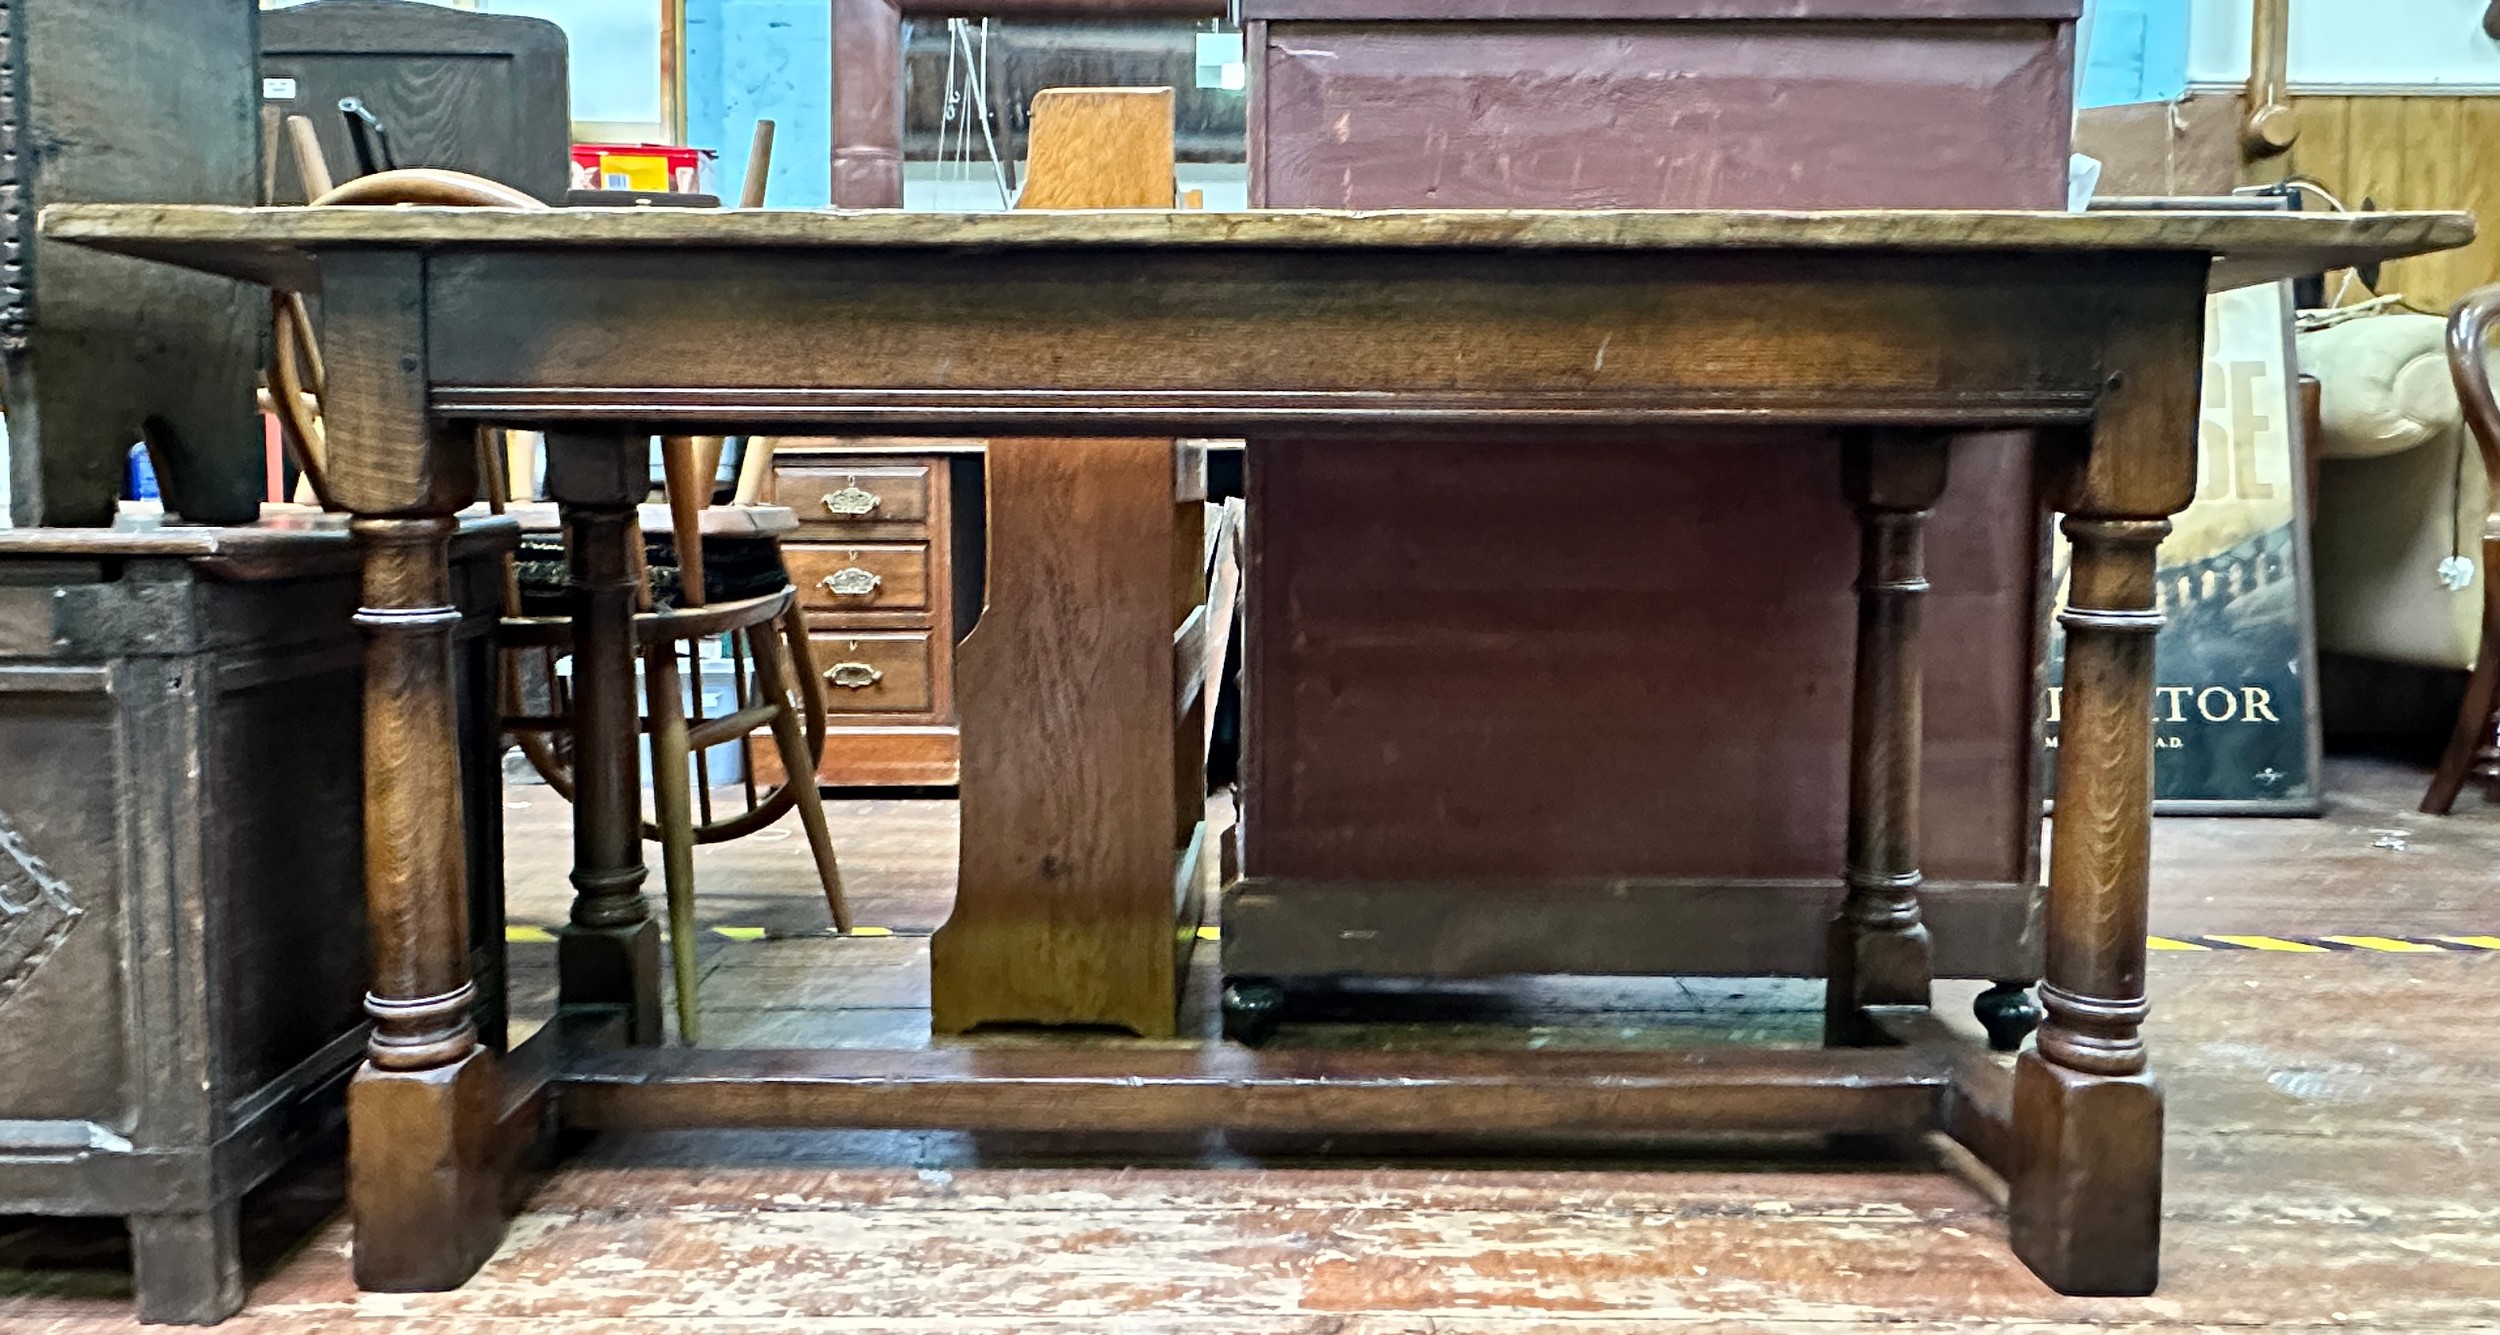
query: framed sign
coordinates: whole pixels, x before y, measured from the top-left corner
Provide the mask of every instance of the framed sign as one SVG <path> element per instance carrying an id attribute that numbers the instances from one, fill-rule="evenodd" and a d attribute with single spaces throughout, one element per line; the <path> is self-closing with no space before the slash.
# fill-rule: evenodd
<path id="1" fill-rule="evenodd" d="M 2165 814 L 2316 814 L 2320 807 L 2314 628 L 2307 571 L 2310 554 L 2292 332 L 2290 284 L 2239 289 L 2208 298 L 2196 497 L 2159 549 L 2157 586 L 2165 624 L 2155 641 L 2155 810 Z M 2053 796 L 2063 662 L 2063 634 L 2052 628 L 2047 689 L 2043 792 Z M 2062 607 L 2069 552 L 2060 536 L 2052 566 Z"/>

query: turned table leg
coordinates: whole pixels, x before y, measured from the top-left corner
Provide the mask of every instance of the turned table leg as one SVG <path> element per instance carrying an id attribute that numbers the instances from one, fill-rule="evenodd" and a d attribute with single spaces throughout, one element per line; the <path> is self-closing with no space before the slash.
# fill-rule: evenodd
<path id="1" fill-rule="evenodd" d="M 573 601 L 574 900 L 568 923 L 559 931 L 559 995 L 562 1006 L 624 1006 L 630 1042 L 657 1045 L 664 1035 L 659 989 L 659 931 L 645 898 L 638 744 L 640 709 L 634 682 L 634 627 L 641 564 L 634 558 L 641 536 L 637 507 L 650 490 L 646 438 L 624 433 L 550 433 L 546 436 L 548 493 L 559 502 L 565 525 Z"/>
<path id="2" fill-rule="evenodd" d="M 2089 440 L 2073 440 L 2054 499 L 2072 548 L 2064 626 L 2065 657 L 2045 933 L 2044 1020 L 2034 1048 L 2017 1058 L 2013 1092 L 2009 1230 L 2015 1252 L 2052 1287 L 2072 1295 L 2134 1296 L 2152 1292 L 2158 1278 L 2163 1104 L 2144 1045 L 2151 810 L 2157 546 L 2194 493 L 2203 304 L 2184 280 L 2165 301 L 2116 314 L 2106 387 Z"/>
<path id="3" fill-rule="evenodd" d="M 374 1019 L 366 1061 L 350 1085 L 349 1195 L 355 1230 L 354 1273 L 360 1288 L 417 1292 L 455 1287 L 482 1264 L 500 1239 L 503 1219 L 490 1147 L 499 1109 L 493 1055 L 479 1043 L 471 1012 L 475 991 L 468 969 L 468 923 L 451 641 L 460 618 L 449 594 L 448 544 L 457 522 L 446 515 L 408 518 L 357 517 L 352 526 L 364 555 L 363 604 L 356 618 L 368 641 L 364 686 L 364 836 L 372 976 L 366 1007 Z"/>
<path id="4" fill-rule="evenodd" d="M 1830 927 L 1826 1014 L 1826 1043 L 1852 1046 L 1876 1041 L 1863 1016 L 1865 1006 L 1929 1004 L 1932 981 L 1931 939 L 1921 917 L 1918 836 L 1923 721 L 1920 610 L 1926 590 L 1923 533 L 1948 473 L 1949 441 L 1942 435 L 1880 431 L 1855 433 L 1844 443 L 1843 480 L 1860 528 L 1859 608 L 1852 718 L 1843 905 Z"/>
<path id="5" fill-rule="evenodd" d="M 2163 1108 L 2139 1030 L 2147 1014 L 2145 989 L 2154 633 L 2162 621 L 2154 602 L 2154 554 L 2168 521 L 2071 516 L 2063 523 L 2073 551 L 2069 606 L 2061 615 L 2066 641 L 2042 1004 L 2046 1013 L 2035 1048 L 2018 1060 L 2015 1088 L 2015 1152 L 2010 1227 L 2014 1249 L 2055 1288 L 2071 1294 L 2138 1295 L 2151 1292 L 2157 1277 Z"/>

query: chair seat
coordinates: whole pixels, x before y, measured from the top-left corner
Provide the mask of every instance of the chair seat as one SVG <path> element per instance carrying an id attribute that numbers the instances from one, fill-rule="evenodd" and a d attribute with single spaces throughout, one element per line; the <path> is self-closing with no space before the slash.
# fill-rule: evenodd
<path id="1" fill-rule="evenodd" d="M 790 586 L 775 539 L 768 537 L 707 537 L 703 540 L 704 602 L 716 604 L 768 595 Z M 554 533 L 524 533 L 516 555 L 521 613 L 530 617 L 563 616 L 571 611 L 569 574 L 562 538 Z M 653 607 L 673 610 L 683 605 L 683 583 L 674 540 L 664 534 L 655 538 L 646 534 L 645 549 Z"/>

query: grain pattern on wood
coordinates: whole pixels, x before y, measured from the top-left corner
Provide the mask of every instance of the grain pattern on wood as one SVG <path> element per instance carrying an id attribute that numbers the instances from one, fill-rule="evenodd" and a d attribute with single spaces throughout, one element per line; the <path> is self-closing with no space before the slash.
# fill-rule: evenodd
<path id="1" fill-rule="evenodd" d="M 43 209 L 39 231 L 50 238 L 264 281 L 298 263 L 294 255 L 329 248 L 456 246 L 469 251 L 559 245 L 674 248 L 903 247 L 1465 249 L 1507 250 L 1888 249 L 1908 252 L 2169 251 L 2218 256 L 2214 283 L 2243 286 L 2354 262 L 2436 252 L 2468 243 L 2476 233 L 2471 217 L 2460 213 L 2267 214 L 2181 211 L 2068 213 L 1997 210 L 1270 210 L 1236 213 L 1178 210 L 964 213 L 568 209 L 544 213 L 396 208 L 369 211 L 229 208 L 200 205 L 55 204 Z"/>
<path id="2" fill-rule="evenodd" d="M 403 166 L 444 168 L 506 183 L 547 204 L 562 203 L 570 182 L 567 38 L 560 27 L 545 19 L 427 6 L 411 8 L 388 0 L 318 0 L 270 11 L 260 17 L 260 58 L 263 75 L 292 81 L 296 92 L 286 106 L 302 111 L 331 163 L 354 162 L 345 126 L 335 107 L 344 95 L 359 98 L 387 126 L 394 155 Z M 290 192 L 278 202 L 301 203 L 319 194 Z"/>
<path id="3" fill-rule="evenodd" d="M 2162 1100 L 2148 1072 L 2143 1036 L 2152 767 L 2151 705 L 2154 635 L 2161 623 L 2154 588 L 2156 546 L 2193 495 L 2196 466 L 2193 444 L 2201 318 L 2183 303 L 2117 331 L 2111 353 L 2112 389 L 2060 500 L 2073 553 L 2064 625 L 2067 649 L 2049 885 L 2046 972 L 2039 994 L 2047 1014 L 2035 1048 L 2020 1057 L 2015 1076 L 2009 1231 L 2016 1253 L 2062 1293 L 2137 1295 L 2153 1291 L 2159 1271 Z"/>
<path id="4" fill-rule="evenodd" d="M 933 1025 L 943 1033 L 992 1022 L 1117 1025 L 1145 1035 L 1171 1035 L 1178 992 L 1172 952 L 1173 596 L 1167 584 L 1174 530 L 1171 447 L 1167 440 L 992 440 L 987 457 L 990 565 L 982 618 L 956 650 L 957 702 L 962 728 L 962 861 L 955 913 L 932 941 Z"/>
<path id="5" fill-rule="evenodd" d="M 753 259 L 692 253 L 663 268 L 612 255 L 573 266 L 549 257 L 437 256 L 430 331 L 435 410 L 448 416 L 524 422 L 606 417 L 715 426 L 833 421 L 899 432 L 1205 434 L 1252 424 L 1294 427 L 1296 435 L 1378 438 L 1388 423 L 1420 430 L 1501 423 L 1523 429 L 1785 421 L 2003 424 L 2085 420 L 2098 393 L 2100 322 L 2114 318 L 2139 260 L 1813 254 L 1509 253 L 1308 251 L 1135 253 L 965 252 L 936 267 L 890 251 L 777 263 L 770 289 L 748 287 Z M 618 302 L 666 303 L 671 319 L 614 337 Z M 2007 332 L 1942 341 L 1927 336 L 1942 301 L 1963 329 Z M 763 320 L 784 327 L 776 341 L 722 355 Z M 1117 303 L 1093 295 L 1099 284 L 1116 285 Z M 2072 313 L 2044 327 L 2041 308 Z"/>
<path id="6" fill-rule="evenodd" d="M 132 1273 L 139 1319 L 146 1324 L 213 1325 L 232 1315 L 243 1305 L 246 1289 L 241 1259 L 239 1203 L 229 1201 L 198 1213 L 158 1213 L 130 1218 Z"/>
<path id="7" fill-rule="evenodd" d="M 1174 205 L 1172 88 L 1060 88 L 1040 91 L 1032 101 L 1029 157 L 1025 183 L 1015 205 L 1023 209 L 1122 208 L 1168 209 Z"/>
<path id="8" fill-rule="evenodd" d="M 1152 1036 L 1172 1034 L 1179 973 L 1200 909 L 1193 893 L 1175 903 L 1174 849 L 1188 847 L 1206 808 L 1201 716 L 1171 717 L 1182 666 L 1174 655 L 1175 629 L 1204 598 L 1201 505 L 1175 504 L 1173 442 L 993 440 L 986 454 L 988 580 L 981 617 L 956 653 L 957 689 L 963 736 L 963 851 L 956 909 L 931 945 L 933 1027 L 947 1033 L 998 1022 L 1118 1025 Z M 1173 196 L 1171 89 L 1053 89 L 1035 97 L 1031 162 L 1018 208 L 1169 208 Z"/>
<path id="9" fill-rule="evenodd" d="M 423 259 L 408 253 L 366 252 L 344 254 L 324 260 L 324 267 L 338 276 L 340 291 L 323 302 L 320 335 L 332 390 L 324 401 L 325 439 L 343 443 L 325 471 L 332 500 L 359 515 L 438 514 L 457 510 L 475 495 L 475 452 L 456 431 L 440 439 L 427 414 Z"/>
<path id="10" fill-rule="evenodd" d="M 1932 938 L 1921 916 L 1920 796 L 1923 785 L 1924 657 L 1922 605 L 1928 590 L 1924 529 L 1947 482 L 1949 441 L 1934 434 L 1861 433 L 1843 442 L 1843 490 L 1855 511 L 1861 538 L 1843 880 L 1848 892 L 1829 932 L 1826 1037 L 1833 1044 L 1870 1042 L 1862 1007 L 1928 1005 L 1934 972 Z"/>
<path id="11" fill-rule="evenodd" d="M 351 1196 L 359 1233 L 357 1282 L 372 1289 L 439 1289 L 462 1283 L 491 1251 L 502 1225 L 497 1174 L 481 1152 L 496 1115 L 493 1055 L 479 1046 L 469 962 L 470 918 L 460 820 L 446 817 L 462 807 L 450 635 L 460 619 L 448 586 L 449 517 L 360 518 L 352 526 L 365 552 L 364 592 L 357 620 L 369 640 L 364 693 L 365 873 L 373 984 L 365 1005 L 374 1018 L 366 1063 L 350 1086 Z"/>
<path id="12" fill-rule="evenodd" d="M 1150 1048 L 1103 1053 L 1043 1050 L 670 1052 L 576 1061 L 560 1073 L 567 1119 L 580 1126 L 861 1127 L 1052 1131 L 1099 1129 L 1408 1133 L 1461 1128 L 1480 1133 L 1620 1130 L 1659 1133 L 1810 1128 L 1895 1132 L 1924 1128 L 1933 1117 L 1948 1069 L 1937 1051 L 1916 1048 L 1839 1052 L 1445 1053 L 1255 1052 L 1234 1048 Z"/>

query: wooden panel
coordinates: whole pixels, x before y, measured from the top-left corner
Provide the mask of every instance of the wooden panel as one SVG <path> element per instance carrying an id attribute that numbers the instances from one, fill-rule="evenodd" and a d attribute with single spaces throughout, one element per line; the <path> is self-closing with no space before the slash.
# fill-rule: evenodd
<path id="1" fill-rule="evenodd" d="M 817 631 L 810 633 L 816 667 L 827 683 L 827 708 L 838 713 L 927 713 L 933 706 L 931 635 L 923 632 Z"/>
<path id="2" fill-rule="evenodd" d="M 931 605 L 931 545 L 924 543 L 846 545 L 795 543 L 784 546 L 784 556 L 804 607 L 812 611 L 923 610 Z"/>
<path id="3" fill-rule="evenodd" d="M 1174 201 L 1173 155 L 1174 95 L 1172 88 L 1066 88 L 1041 91 L 1032 100 L 1029 159 L 1025 184 L 1015 204 L 1019 208 L 1172 208 Z"/>
<path id="4" fill-rule="evenodd" d="M 2288 154 L 2243 166 L 2242 183 L 2270 183 L 2294 174 L 2310 177 L 2357 211 L 2368 199 L 2381 209 L 2418 208 L 2466 209 L 2488 220 L 2500 203 L 2500 95 L 2294 95 L 2301 133 Z M 2380 292 L 2401 292 L 2411 307 L 2440 314 L 2468 290 L 2500 279 L 2500 230 L 2486 228 L 2473 245 L 2441 254 L 2391 261 L 2383 267 Z M 2356 302 L 2372 294 L 2357 283 L 2345 288 L 2340 270 L 2330 278 L 2326 295 Z M 2324 208 L 2313 199 L 2305 207 Z"/>
<path id="5" fill-rule="evenodd" d="M 1838 877 L 1853 644 L 1856 532 L 1841 492 L 1838 450 L 1828 437 L 1792 441 L 1758 434 L 1543 446 L 1534 454 L 1481 444 L 1331 446 L 1253 441 L 1247 671 L 1268 689 L 1250 691 L 1244 854 L 1252 876 L 1407 879 L 1590 876 Z M 1947 879 L 2028 881 L 2037 805 L 2030 798 L 2036 557 L 2041 539 L 2028 441 L 1996 435 L 1961 442 L 1931 538 L 1930 644 L 1928 717 L 1926 851 L 1930 873 Z"/>
<path id="6" fill-rule="evenodd" d="M 438 254 L 428 337 L 438 384 L 513 388 L 438 391 L 436 407 L 454 416 L 508 413 L 543 419 L 618 412 L 621 390 L 643 421 L 876 420 L 894 429 L 957 433 L 966 425 L 1196 435 L 1223 424 L 1325 421 L 1367 435 L 1348 415 L 1411 416 L 1419 425 L 1610 426 L 1748 416 L 1818 421 L 2080 421 L 2097 393 L 2100 326 L 2138 265 L 2204 266 L 2196 256 L 2078 256 L 2047 265 L 2020 254 L 1888 254 L 1879 268 L 1844 253 L 1484 251 L 1459 267 L 1432 251 L 1203 249 L 1156 252 L 966 250 L 938 265 L 902 252 L 827 252 L 780 266 L 771 288 L 754 287 L 738 255 L 696 251 L 653 266 L 622 255 Z M 2020 326 L 2024 340 L 1907 338 L 1947 294 L 1965 328 Z M 647 302 L 672 318 L 615 338 L 612 311 Z M 788 331 L 764 348 L 740 340 L 760 320 Z M 1394 350 L 1377 342 L 1384 326 L 1402 331 Z"/>
<path id="7" fill-rule="evenodd" d="M 1171 1035 L 1178 996 L 1174 963 L 1174 760 L 1171 566 L 1174 535 L 1171 446 L 1167 440 L 993 439 L 988 455 L 990 570 L 983 617 L 956 651 L 963 753 L 961 874 L 955 909 L 931 945 L 932 1025 L 940 1033 L 996 1022 L 1117 1025 L 1145 1035 Z"/>
<path id="8" fill-rule="evenodd" d="M 800 536 L 814 538 L 862 534 L 877 525 L 927 522 L 931 513 L 931 467 L 920 463 L 865 466 L 777 463 L 772 494 L 777 503 L 791 508 L 800 519 Z"/>
<path id="9" fill-rule="evenodd" d="M 261 16 L 261 75 L 294 80 L 294 97 L 271 103 L 311 120 L 332 171 L 352 176 L 355 160 L 337 104 L 343 96 L 356 96 L 384 122 L 397 165 L 464 171 L 514 186 L 550 204 L 562 204 L 570 181 L 567 43 L 563 30 L 548 20 L 404 4 L 397 0 L 317 0 Z M 306 196 L 292 166 L 279 171 L 277 203 L 303 203 Z"/>
<path id="10" fill-rule="evenodd" d="M 2460 165 L 2461 185 L 2454 206 L 2474 213 L 2485 224 L 2471 245 L 2445 254 L 2448 276 L 2443 296 L 2452 301 L 2479 286 L 2500 280 L 2500 97 L 2486 96 L 2460 99 L 2458 140 L 2466 155 Z"/>
<path id="11" fill-rule="evenodd" d="M 1656 23 L 1643 17 L 1578 25 L 1271 22 L 1258 94 L 1264 156 L 1253 168 L 1254 200 L 1273 207 L 1711 207 L 1866 206 L 2062 208 L 2068 155 L 2070 53 L 2052 22 L 1920 26 Z"/>

